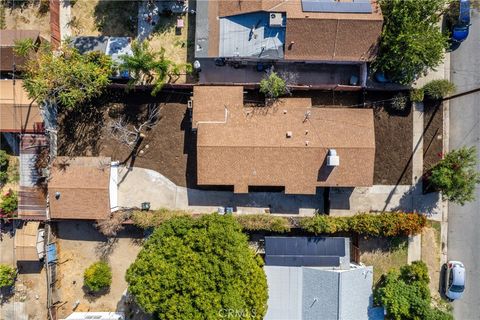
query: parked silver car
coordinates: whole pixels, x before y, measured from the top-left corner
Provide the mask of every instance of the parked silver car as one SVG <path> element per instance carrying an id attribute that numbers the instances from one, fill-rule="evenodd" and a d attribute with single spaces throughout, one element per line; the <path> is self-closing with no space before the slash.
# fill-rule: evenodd
<path id="1" fill-rule="evenodd" d="M 466 274 L 465 268 L 462 262 L 456 261 L 449 261 L 446 266 L 445 279 L 445 296 L 451 300 L 455 300 L 461 298 L 465 288 L 465 272 Z"/>

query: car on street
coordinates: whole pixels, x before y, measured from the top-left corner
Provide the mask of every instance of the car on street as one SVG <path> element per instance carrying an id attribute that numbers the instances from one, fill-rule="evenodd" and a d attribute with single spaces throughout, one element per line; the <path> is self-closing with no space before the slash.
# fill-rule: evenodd
<path id="1" fill-rule="evenodd" d="M 456 8 L 459 10 L 454 10 L 455 14 L 454 19 L 451 25 L 451 37 L 452 41 L 458 43 L 462 42 L 467 39 L 469 32 L 469 28 L 471 24 L 470 21 L 470 0 L 459 0 L 458 6 Z"/>
<path id="2" fill-rule="evenodd" d="M 445 296 L 451 300 L 456 300 L 462 297 L 465 288 L 465 273 L 466 275 L 465 267 L 462 262 L 458 261 L 448 261 L 446 266 L 445 279 Z"/>

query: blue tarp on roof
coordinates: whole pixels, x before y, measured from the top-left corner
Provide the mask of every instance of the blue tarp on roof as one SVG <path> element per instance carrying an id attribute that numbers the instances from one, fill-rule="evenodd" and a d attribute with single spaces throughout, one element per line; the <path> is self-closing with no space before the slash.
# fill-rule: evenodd
<path id="1" fill-rule="evenodd" d="M 57 259 L 57 254 L 56 245 L 53 243 L 47 245 L 47 263 L 56 263 Z"/>

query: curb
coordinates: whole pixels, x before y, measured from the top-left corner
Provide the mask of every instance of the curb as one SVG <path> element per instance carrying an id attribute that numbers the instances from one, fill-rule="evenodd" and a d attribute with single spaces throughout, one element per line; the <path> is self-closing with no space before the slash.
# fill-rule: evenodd
<path id="1" fill-rule="evenodd" d="M 448 216 L 449 210 L 448 205 L 448 201 L 442 201 L 442 211 L 441 234 L 441 251 L 440 268 L 447 262 L 448 258 Z M 444 154 L 449 151 L 449 100 L 443 101 L 443 152 Z M 444 78 L 450 81 L 450 53 L 447 52 L 445 56 L 444 71 Z"/>

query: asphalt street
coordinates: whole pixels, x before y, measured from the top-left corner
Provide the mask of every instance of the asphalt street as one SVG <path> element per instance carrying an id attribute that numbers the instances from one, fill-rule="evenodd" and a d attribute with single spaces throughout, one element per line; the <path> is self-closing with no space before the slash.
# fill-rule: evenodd
<path id="1" fill-rule="evenodd" d="M 461 206 L 452 204 L 449 205 L 448 256 L 449 260 L 461 260 L 467 268 L 466 289 L 462 298 L 453 303 L 455 319 L 461 320 L 480 319 L 480 189 L 477 185 L 476 194 L 476 201 Z M 450 100 L 450 149 L 455 149 L 464 146 L 476 146 L 480 158 L 480 92 L 468 95 Z M 480 87 L 480 13 L 473 13 L 469 37 L 458 49 L 451 53 L 451 80 L 456 84 L 458 93 Z"/>

